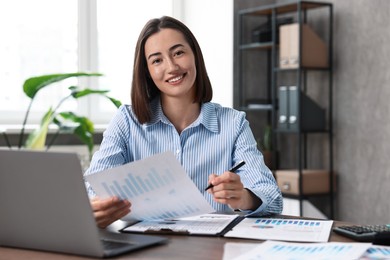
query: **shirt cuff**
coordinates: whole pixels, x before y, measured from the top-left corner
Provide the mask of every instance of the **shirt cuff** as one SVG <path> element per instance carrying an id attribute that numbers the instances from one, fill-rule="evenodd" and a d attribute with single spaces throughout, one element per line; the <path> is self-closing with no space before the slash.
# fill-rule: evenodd
<path id="1" fill-rule="evenodd" d="M 261 204 L 257 209 L 253 210 L 239 210 L 247 215 L 244 216 L 259 216 L 264 215 L 264 212 L 267 207 L 268 203 L 266 197 L 261 193 L 257 193 L 249 189 L 247 189 L 251 192 L 261 200 Z"/>

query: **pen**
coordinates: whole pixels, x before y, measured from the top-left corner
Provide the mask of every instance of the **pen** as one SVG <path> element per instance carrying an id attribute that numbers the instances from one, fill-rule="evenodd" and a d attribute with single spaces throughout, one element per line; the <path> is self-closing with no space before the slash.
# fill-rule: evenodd
<path id="1" fill-rule="evenodd" d="M 241 167 L 245 164 L 245 161 L 240 161 L 239 163 L 228 170 L 229 172 L 233 172 L 234 173 Z M 206 191 L 214 186 L 210 183 L 205 190 Z"/>

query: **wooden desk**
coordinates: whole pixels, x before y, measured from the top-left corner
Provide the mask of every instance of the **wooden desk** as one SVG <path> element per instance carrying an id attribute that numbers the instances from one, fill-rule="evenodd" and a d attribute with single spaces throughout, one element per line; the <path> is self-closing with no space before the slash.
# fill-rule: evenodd
<path id="1" fill-rule="evenodd" d="M 229 242 L 254 243 L 262 243 L 258 240 L 239 239 L 218 237 L 192 236 L 180 236 L 168 235 L 170 241 L 166 244 L 151 247 L 120 256 L 113 259 L 195 259 L 207 259 L 218 260 L 223 258 L 224 243 Z M 64 259 L 69 260 L 80 259 L 96 259 L 78 256 L 52 253 L 46 252 L 29 250 L 0 247 L 0 260 L 17 260 L 21 259 L 34 260 L 51 260 Z M 329 241 L 346 242 L 355 242 L 352 240 L 341 236 L 333 232 L 332 232 Z M 335 221 L 334 226 L 342 225 L 347 223 Z"/>

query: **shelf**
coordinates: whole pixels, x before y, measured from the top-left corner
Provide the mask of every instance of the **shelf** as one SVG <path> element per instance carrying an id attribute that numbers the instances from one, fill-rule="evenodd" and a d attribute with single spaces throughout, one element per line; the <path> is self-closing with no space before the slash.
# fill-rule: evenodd
<path id="1" fill-rule="evenodd" d="M 288 13 L 295 12 L 298 10 L 298 3 L 299 2 L 295 1 L 289 4 L 284 3 L 273 5 L 268 5 L 260 7 L 252 8 L 245 9 L 238 12 L 241 15 L 252 15 L 265 16 L 272 15 L 273 9 L 278 14 L 284 14 Z M 315 2 L 317 3 L 312 2 L 302 1 L 300 2 L 301 6 L 301 10 L 306 10 L 324 7 L 328 7 L 332 4 L 327 3 Z"/>
<path id="2" fill-rule="evenodd" d="M 330 68 L 324 68 L 308 67 L 302 67 L 298 68 L 274 68 L 274 72 L 296 72 L 300 70 L 303 71 L 330 71 Z"/>
<path id="3" fill-rule="evenodd" d="M 250 104 L 247 106 L 241 107 L 238 109 L 245 111 L 272 111 L 273 109 L 273 105 L 271 104 Z"/>
<path id="4" fill-rule="evenodd" d="M 333 172 L 332 117 L 332 81 L 333 5 L 329 3 L 294 0 L 270 5 L 262 5 L 237 11 L 238 17 L 238 24 L 235 36 L 237 61 L 235 65 L 235 76 L 237 80 L 235 84 L 235 108 L 245 111 L 260 111 L 253 116 L 259 118 L 258 124 L 267 124 L 271 126 L 273 148 L 272 153 L 276 155 L 271 162 L 272 169 L 277 169 L 281 166 L 297 169 L 302 169 L 310 165 L 318 165 L 317 161 L 311 158 L 313 146 L 320 144 L 313 141 L 312 135 L 319 134 L 318 138 L 325 141 L 327 145 L 316 147 L 321 150 L 328 148 L 329 154 L 323 154 L 327 161 L 325 165 L 330 170 L 321 177 L 320 181 L 327 190 L 321 189 L 297 189 L 305 195 L 287 194 L 287 190 L 281 189 L 284 197 L 298 199 L 301 205 L 304 198 L 325 196 L 329 197 L 329 218 L 333 217 L 334 186 L 328 184 L 333 182 Z M 325 15 L 320 17 L 321 21 L 315 23 L 312 19 L 307 20 L 309 10 L 316 10 L 321 9 Z M 305 187 L 303 183 L 308 173 L 299 170 L 295 173 L 297 177 L 294 185 L 298 187 Z M 253 35 L 254 29 L 272 38 L 255 38 L 269 40 L 266 42 L 254 42 Z M 291 24 L 278 25 L 278 21 L 287 17 L 291 19 Z M 295 147 L 290 148 L 285 141 L 293 138 L 296 143 Z M 250 93 L 260 93 L 255 100 Z M 264 27 L 264 31 L 260 31 L 259 27 L 259 23 Z M 297 156 L 288 156 L 288 151 Z M 284 66 L 285 62 L 289 62 L 290 66 Z M 253 58 L 252 51 L 257 55 Z M 255 87 L 262 91 L 256 92 Z M 318 97 L 313 100 L 312 96 Z"/>
<path id="5" fill-rule="evenodd" d="M 324 134 L 329 133 L 329 130 L 326 129 L 322 130 L 299 130 L 301 131 L 295 130 L 286 130 L 276 129 L 274 130 L 276 133 L 285 134 L 300 134 L 298 133 L 307 134 L 312 134 L 319 133 Z"/>
<path id="6" fill-rule="evenodd" d="M 297 195 L 284 193 L 282 191 L 283 198 L 295 199 L 300 200 L 307 199 L 307 200 L 314 197 L 325 197 L 329 196 L 329 193 L 310 194 L 301 195 Z"/>
<path id="7" fill-rule="evenodd" d="M 267 50 L 272 48 L 273 47 L 273 43 L 271 42 L 266 42 L 262 43 L 255 43 L 245 44 L 240 46 L 240 50 L 256 50 L 263 49 Z"/>

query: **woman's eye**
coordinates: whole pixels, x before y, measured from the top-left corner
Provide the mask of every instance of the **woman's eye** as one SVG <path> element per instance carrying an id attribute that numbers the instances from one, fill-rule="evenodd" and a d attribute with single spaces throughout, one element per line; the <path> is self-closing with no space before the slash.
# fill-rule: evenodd
<path id="1" fill-rule="evenodd" d="M 179 56 L 185 53 L 183 52 L 185 51 L 180 50 L 176 52 L 175 55 L 175 56 Z"/>
<path id="2" fill-rule="evenodd" d="M 152 64 L 159 64 L 161 61 L 161 59 L 154 59 L 153 61 L 152 59 Z"/>

